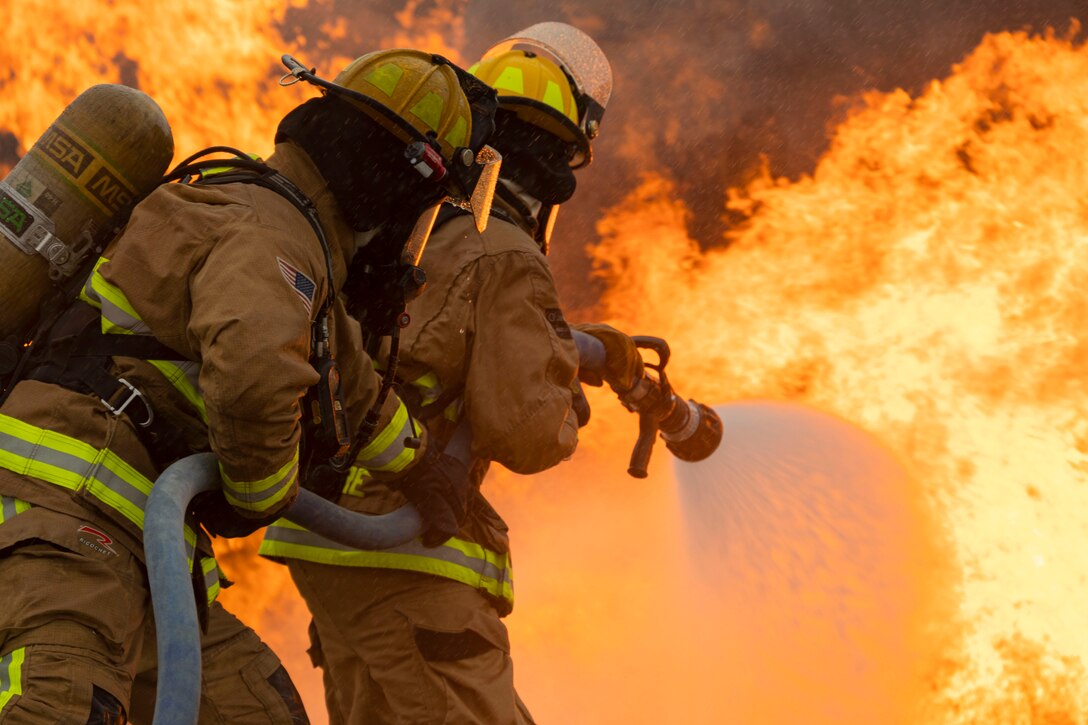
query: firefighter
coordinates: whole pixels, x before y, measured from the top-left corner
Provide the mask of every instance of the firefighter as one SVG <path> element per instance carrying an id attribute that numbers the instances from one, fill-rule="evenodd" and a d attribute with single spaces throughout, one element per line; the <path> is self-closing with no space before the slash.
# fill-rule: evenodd
<path id="1" fill-rule="evenodd" d="M 421 175 L 404 160 L 405 145 L 423 140 L 447 163 L 489 131 L 485 103 L 470 102 L 464 89 L 484 86 L 437 55 L 397 49 L 362 55 L 330 82 L 302 73 L 326 91 L 294 109 L 280 122 L 275 150 L 259 173 L 209 173 L 206 183 L 163 184 L 136 207 L 124 232 L 106 248 L 76 301 L 34 347 L 27 373 L 0 411 L 0 723 L 98 723 L 149 722 L 155 682 L 155 639 L 142 546 L 143 507 L 153 482 L 167 464 L 193 452 L 212 450 L 218 457 L 223 488 L 198 502 L 186 529 L 197 601 L 206 603 L 201 723 L 307 723 L 298 694 L 278 659 L 251 630 L 214 602 L 221 580 L 203 524 L 212 533 L 244 534 L 278 517 L 297 495 L 300 476 L 301 399 L 317 382 L 315 340 L 339 363 L 348 430 L 359 431 L 367 414 L 377 417 L 376 436 L 360 452 L 355 464 L 403 474 L 417 485 L 428 480 L 426 432 L 417 425 L 412 449 L 395 428 L 405 407 L 396 394 L 380 395 L 381 381 L 360 346 L 359 329 L 336 294 L 343 289 L 348 306 L 361 304 L 352 264 L 360 240 L 380 229 L 410 229 L 417 216 L 449 191 Z M 275 188 L 254 181 L 255 177 L 288 182 Z"/>
<path id="2" fill-rule="evenodd" d="M 491 222 L 482 235 L 462 211 L 445 208 L 422 260 L 430 287 L 409 309 L 414 322 L 403 333 L 401 363 L 404 399 L 439 441 L 447 442 L 466 421 L 472 433 L 471 489 L 435 498 L 431 507 L 445 514 L 426 517 L 430 525 L 420 541 L 383 551 L 350 550 L 282 520 L 267 529 L 260 553 L 285 561 L 313 616 L 311 656 L 323 672 L 330 723 L 530 723 L 533 719 L 515 691 L 507 630 L 500 618 L 510 613 L 515 598 L 507 526 L 478 489 L 491 461 L 520 474 L 540 473 L 572 455 L 577 443 L 577 352 L 545 257 L 556 211 L 575 192 L 574 170 L 590 163 L 592 145 L 611 86 L 609 64 L 594 42 L 574 27 L 547 22 L 528 29 L 493 49 L 470 71 L 497 89 L 500 106 L 490 144 L 504 156 Z M 628 390 L 642 375 L 642 362 L 630 338 L 604 324 L 584 328 L 604 341 L 609 352 L 607 381 L 619 390 Z M 404 503 L 404 497 L 359 467 L 347 481 L 339 504 L 362 513 L 384 513 Z"/>

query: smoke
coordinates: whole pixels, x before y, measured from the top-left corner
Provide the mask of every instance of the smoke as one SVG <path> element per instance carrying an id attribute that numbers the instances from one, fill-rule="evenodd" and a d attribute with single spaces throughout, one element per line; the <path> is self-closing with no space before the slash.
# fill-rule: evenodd
<path id="1" fill-rule="evenodd" d="M 282 2 L 271 0 L 258 8 L 230 1 L 211 4 L 198 16 L 183 9 L 159 10 L 144 19 L 129 1 L 89 13 L 70 11 L 58 20 L 70 52 L 79 52 L 79 64 L 68 54 L 12 55 L 8 77 L 0 80 L 12 106 L 0 118 L 0 134 L 14 133 L 25 149 L 56 112 L 36 97 L 23 98 L 23 87 L 57 86 L 73 98 L 87 81 L 72 79 L 76 67 L 102 69 L 98 81 L 118 81 L 143 88 L 163 104 L 177 129 L 179 155 L 195 152 L 199 139 L 265 151 L 272 140 L 260 143 L 290 99 L 275 84 L 278 52 L 292 51 L 324 73 L 335 73 L 346 61 L 369 50 L 393 46 L 418 46 L 468 64 L 496 40 L 533 23 L 548 20 L 568 21 L 594 36 L 612 61 L 616 85 L 596 148 L 596 162 L 578 175 L 580 190 L 561 214 L 552 261 L 566 305 L 575 313 L 589 313 L 601 288 L 583 283 L 591 266 L 584 248 L 594 243 L 594 222 L 623 198 L 632 181 L 648 170 L 668 177 L 690 213 L 686 221 L 689 235 L 705 247 L 723 244 L 723 232 L 738 220 L 725 211 L 725 190 L 751 179 L 765 163 L 773 175 L 795 177 L 812 171 L 828 143 L 829 132 L 866 91 L 919 90 L 932 79 L 942 76 L 989 32 L 1011 29 L 1063 29 L 1084 9 L 1082 0 L 951 0 L 905 3 L 898 0 L 632 0 L 628 1 L 476 0 L 319 0 Z M 34 33 L 35 14 L 23 4 L 8 27 L 7 48 L 21 48 L 20 33 Z M 190 28 L 185 52 L 162 53 L 157 29 Z M 11 166 L 14 152 L 2 144 L 0 166 Z M 217 93 L 226 97 L 223 109 L 208 104 Z"/>

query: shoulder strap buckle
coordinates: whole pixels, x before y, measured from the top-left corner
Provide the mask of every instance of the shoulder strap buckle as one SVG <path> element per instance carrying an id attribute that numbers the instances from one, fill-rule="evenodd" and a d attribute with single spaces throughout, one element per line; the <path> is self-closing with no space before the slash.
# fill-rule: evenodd
<path id="1" fill-rule="evenodd" d="M 102 404 L 115 416 L 119 416 L 124 413 L 130 404 L 137 400 L 143 405 L 147 414 L 146 421 L 136 421 L 130 414 L 130 419 L 140 427 L 145 428 L 151 425 L 154 419 L 152 407 L 144 397 L 143 393 L 124 378 L 118 378 L 117 381 L 120 385 L 111 396 L 109 400 L 99 397 Z M 111 402 L 121 396 L 125 397 L 116 405 Z M 124 393 L 127 388 L 128 394 Z"/>

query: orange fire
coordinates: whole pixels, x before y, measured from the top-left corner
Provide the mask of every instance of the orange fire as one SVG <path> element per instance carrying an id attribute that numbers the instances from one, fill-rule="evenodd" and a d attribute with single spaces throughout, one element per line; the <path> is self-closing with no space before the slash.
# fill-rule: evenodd
<path id="1" fill-rule="evenodd" d="M 693 386 L 692 394 L 718 400 L 754 396 L 803 401 L 852 421 L 877 435 L 908 468 L 952 542 L 946 555 L 958 564 L 957 624 L 943 633 L 956 641 L 931 673 L 936 691 L 927 711 L 931 722 L 1080 722 L 1088 711 L 1087 644 L 1081 605 L 1088 593 L 1081 553 L 1086 538 L 1081 513 L 1088 502 L 1084 416 L 1088 263 L 1088 214 L 1083 191 L 1088 162 L 1088 48 L 1069 38 L 992 35 L 944 81 L 936 81 L 917 99 L 902 92 L 870 95 L 839 129 L 814 174 L 793 183 L 766 177 L 729 194 L 727 207 L 748 217 L 724 249 L 701 253 L 683 230 L 684 209 L 673 200 L 669 181 L 651 173 L 600 225 L 594 256 L 609 285 L 602 305 L 625 328 L 653 330 L 669 339 L 675 351 L 674 378 Z"/>
<path id="2" fill-rule="evenodd" d="M 903 503 L 928 541 L 919 559 L 934 568 L 917 574 L 920 599 L 900 622 L 915 641 L 910 668 L 888 666 L 914 695 L 915 723 L 1083 722 L 1088 711 L 1088 635 L 1081 622 L 1088 581 L 1080 562 L 1088 497 L 1088 427 L 1080 410 L 1084 406 L 1088 269 L 1088 47 L 1074 40 L 1071 36 L 991 35 L 948 76 L 919 95 L 870 93 L 839 128 L 813 175 L 790 182 L 765 173 L 744 188 L 722 191 L 724 213 L 745 220 L 728 234 L 728 246 L 703 252 L 684 229 L 687 214 L 667 171 L 652 167 L 599 222 L 592 254 L 606 288 L 598 311 L 626 331 L 666 336 L 675 351 L 670 373 L 684 394 L 715 403 L 751 397 L 802 402 L 872 433 L 905 469 L 911 485 Z M 509 619 L 520 691 L 539 721 L 598 723 L 743 718 L 721 699 L 714 682 L 752 672 L 727 658 L 730 631 L 713 598 L 695 598 L 683 508 L 660 446 L 649 481 L 633 482 L 622 474 L 635 423 L 606 394 L 593 395 L 595 419 L 575 460 L 532 480 L 497 471 L 486 485 L 511 524 L 518 567 L 518 611 Z M 65 4 L 26 0 L 9 13 L 1 31 L 0 126 L 27 148 L 75 95 L 96 82 L 136 84 L 161 103 L 173 128 L 179 157 L 218 142 L 267 153 L 279 119 L 306 91 L 278 88 L 279 54 L 289 52 L 331 74 L 348 59 L 330 45 L 350 30 L 334 17 L 312 36 L 281 37 L 289 14 L 307 5 L 303 0 L 222 0 L 198 5 L 111 0 Z M 278 650 L 303 690 L 315 723 L 324 719 L 320 681 L 304 654 L 307 616 L 282 568 L 252 558 L 252 541 L 224 545 L 228 570 L 240 583 L 222 597 Z M 374 46 L 419 45 L 459 60 L 466 41 L 456 2 L 410 3 L 369 37 Z M 764 696 L 788 697 L 798 674 L 782 669 Z M 772 29 L 756 24 L 752 42 L 764 43 Z M 710 637 L 697 623 L 718 622 Z M 895 721 L 878 710 L 871 722 Z"/>

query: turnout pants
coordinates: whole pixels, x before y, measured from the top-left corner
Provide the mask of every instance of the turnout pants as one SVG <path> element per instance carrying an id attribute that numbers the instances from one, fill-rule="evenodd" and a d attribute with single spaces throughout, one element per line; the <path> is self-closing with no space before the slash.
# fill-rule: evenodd
<path id="1" fill-rule="evenodd" d="M 532 718 L 515 691 L 507 630 L 485 597 L 470 586 L 440 577 L 408 571 L 335 566 L 288 559 L 289 570 L 313 617 L 311 658 L 323 671 L 330 725 L 423 724 L 436 723 L 502 725 L 532 725 Z"/>
<path id="2" fill-rule="evenodd" d="M 156 679 L 155 629 L 143 563 L 112 538 L 87 534 L 85 521 L 67 515 L 35 508 L 4 525 L 31 524 L 38 532 L 49 531 L 48 540 L 32 537 L 0 551 L 0 724 L 13 725 L 108 723 L 150 723 L 154 706 Z M 300 698 L 278 658 L 253 631 L 216 603 L 210 607 L 208 632 L 202 636 L 203 666 L 200 723 L 307 723 Z M 105 527 L 90 527 L 99 535 Z"/>

